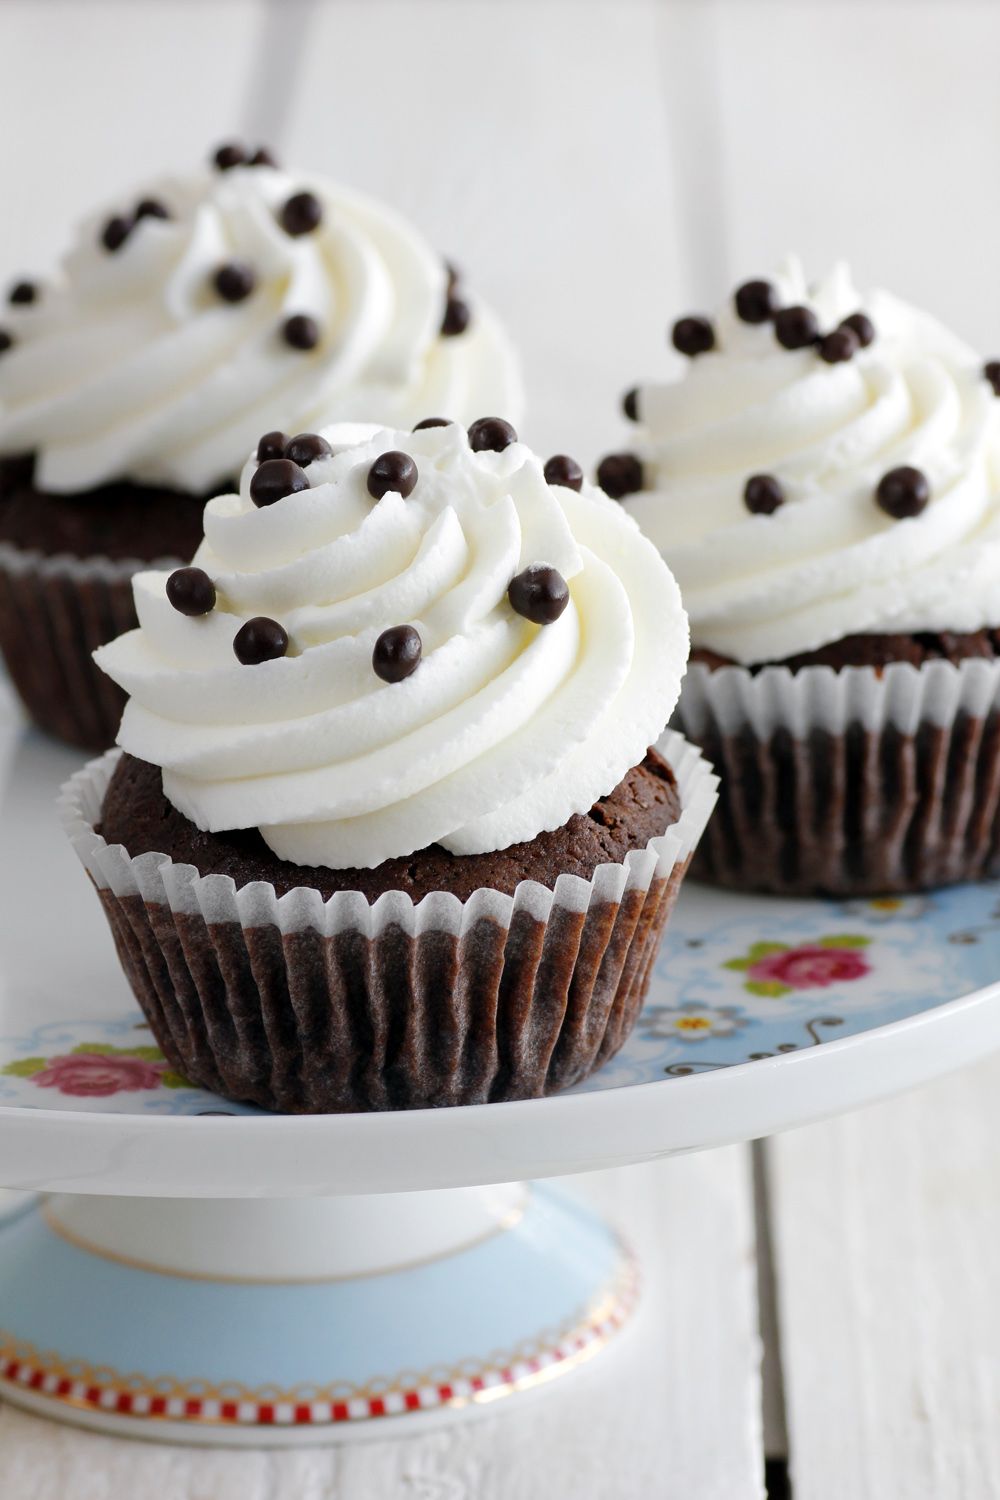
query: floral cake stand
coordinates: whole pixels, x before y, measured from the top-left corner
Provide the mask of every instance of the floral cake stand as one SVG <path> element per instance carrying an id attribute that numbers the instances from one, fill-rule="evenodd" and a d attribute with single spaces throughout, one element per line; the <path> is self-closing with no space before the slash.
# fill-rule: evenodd
<path id="1" fill-rule="evenodd" d="M 658 961 L 647 1006 L 623 1051 L 588 1083 L 551 1100 L 362 1116 L 274 1117 L 209 1096 L 169 1070 L 132 1000 L 96 901 L 62 836 L 51 804 L 74 757 L 21 728 L 11 711 L 0 722 L 0 1182 L 17 1191 L 0 1198 L 0 1397 L 56 1417 L 125 1434 L 215 1443 L 325 1442 L 489 1410 L 506 1396 L 542 1387 L 599 1353 L 627 1320 L 637 1299 L 638 1268 L 610 1224 L 538 1179 L 753 1138 L 857 1106 L 937 1075 L 1000 1044 L 1000 884 L 959 888 L 922 898 L 856 902 L 780 901 L 685 889 Z"/>

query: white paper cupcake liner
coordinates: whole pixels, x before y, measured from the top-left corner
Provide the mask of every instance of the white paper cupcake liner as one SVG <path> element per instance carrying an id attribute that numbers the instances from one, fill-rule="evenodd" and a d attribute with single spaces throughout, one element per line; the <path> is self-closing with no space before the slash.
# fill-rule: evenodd
<path id="1" fill-rule="evenodd" d="M 618 1050 L 638 1016 L 665 921 L 715 801 L 717 782 L 702 756 L 678 734 L 668 730 L 658 746 L 676 776 L 682 811 L 675 825 L 621 862 L 600 865 L 590 880 L 561 874 L 553 889 L 525 880 L 511 896 L 483 887 L 463 902 L 443 890 L 414 903 L 403 891 L 387 892 L 370 905 L 361 893 L 341 892 L 324 900 L 318 891 L 300 886 L 279 898 L 271 884 L 257 881 L 238 889 L 230 877 L 207 875 L 156 852 L 132 858 L 121 845 L 109 845 L 95 829 L 119 752 L 113 751 L 86 766 L 67 783 L 59 803 L 64 826 L 102 901 L 126 973 L 166 1058 L 184 1077 L 226 1096 L 289 1112 L 326 1112 L 462 1104 L 531 1097 L 557 1091 L 585 1077 Z"/>
<path id="2" fill-rule="evenodd" d="M 69 743 L 87 749 L 102 749 L 114 743 L 125 701 L 124 693 L 92 661 L 92 651 L 137 624 L 131 587 L 133 574 L 140 569 L 157 565 L 133 559 L 119 561 L 101 556 L 79 558 L 66 554 L 49 555 L 0 542 L 0 644 L 11 677 L 32 719 L 48 732 Z"/>
<path id="3" fill-rule="evenodd" d="M 795 894 L 863 895 L 915 890 L 987 876 L 1000 870 L 1000 660 L 970 659 L 960 662 L 894 663 L 884 668 L 809 666 L 796 672 L 775 665 L 753 673 L 738 665 L 712 670 L 698 662 L 687 673 L 674 723 L 713 760 L 721 779 L 719 810 L 697 856 L 695 876 L 730 887 Z"/>

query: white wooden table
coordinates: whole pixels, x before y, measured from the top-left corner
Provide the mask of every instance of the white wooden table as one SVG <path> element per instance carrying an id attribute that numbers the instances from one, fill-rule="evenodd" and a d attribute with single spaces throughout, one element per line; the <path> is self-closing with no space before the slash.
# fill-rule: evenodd
<path id="1" fill-rule="evenodd" d="M 1000 223 L 995 158 L 1000 129 L 1000 8 L 977 0 L 868 0 L 327 0 L 6 0 L 0 9 L 3 265 L 14 276 L 44 267 L 73 217 L 161 167 L 181 167 L 229 135 L 271 142 L 283 157 L 387 196 L 413 217 L 506 315 L 523 350 L 531 405 L 523 435 L 545 451 L 570 451 L 586 462 L 625 438 L 615 399 L 637 377 L 667 370 L 664 329 L 682 309 L 712 305 L 730 287 L 797 247 L 815 272 L 846 255 L 863 281 L 883 282 L 932 307 L 988 353 L 1000 352 L 1000 280 L 991 268 Z M 633 1500 L 759 1500 L 766 1456 L 790 1453 L 795 1500 L 1000 1500 L 1000 1060 L 900 1100 L 767 1143 L 606 1174 L 585 1185 L 615 1207 L 647 1261 L 644 1314 L 619 1347 L 546 1396 L 479 1423 L 406 1441 L 296 1454 L 197 1452 L 113 1442 L 0 1410 L 0 1494 L 7 1500 Z M 761 1380 L 760 1321 L 769 1347 Z"/>

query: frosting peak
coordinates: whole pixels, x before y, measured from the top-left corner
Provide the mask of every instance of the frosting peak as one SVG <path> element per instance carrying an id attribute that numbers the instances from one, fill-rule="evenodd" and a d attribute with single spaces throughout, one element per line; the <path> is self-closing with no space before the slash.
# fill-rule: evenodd
<path id="1" fill-rule="evenodd" d="M 96 215 L 82 223 L 57 279 L 33 300 L 10 307 L 4 320 L 12 344 L 0 362 L 0 453 L 37 451 L 37 481 L 42 488 L 76 493 L 121 477 L 201 493 L 233 477 L 267 422 L 295 432 L 332 419 L 379 421 L 405 427 L 431 410 L 465 422 L 486 407 L 518 419 L 520 390 L 516 359 L 490 310 L 455 289 L 454 274 L 411 226 L 385 207 L 357 193 L 305 174 L 286 173 L 265 161 L 160 178 L 136 193 L 130 214 Z"/>
<path id="2" fill-rule="evenodd" d="M 457 423 L 406 432 L 343 424 L 326 430 L 319 455 L 303 469 L 287 460 L 283 495 L 257 481 L 258 459 L 247 462 L 239 493 L 215 498 L 205 508 L 205 539 L 193 562 L 204 576 L 169 585 L 164 572 L 140 572 L 133 583 L 140 627 L 95 653 L 99 664 L 130 694 L 118 741 L 130 753 L 163 767 L 165 795 L 192 821 L 210 832 L 256 826 L 278 856 L 302 864 L 365 868 L 438 842 L 457 854 L 496 850 L 560 826 L 611 790 L 657 738 L 674 708 L 687 654 L 687 627 L 676 584 L 656 551 L 621 509 L 592 489 L 547 484 L 540 460 L 501 422 L 474 424 L 475 439 L 503 446 L 477 448 Z M 233 640 L 250 625 L 274 656 L 236 659 Z"/>
<path id="3" fill-rule="evenodd" d="M 691 619 L 694 642 L 745 663 L 778 660 L 858 632 L 969 631 L 1000 625 L 1000 407 L 977 354 L 929 316 L 884 292 L 861 296 L 843 265 L 811 288 L 794 260 L 772 282 L 775 309 L 805 308 L 824 342 L 785 347 L 782 340 L 803 331 L 775 318 L 756 282 L 741 299 L 729 299 L 711 322 L 714 344 L 692 358 L 676 383 L 643 385 L 630 401 L 638 422 L 643 491 L 628 498 L 628 508 L 660 548 L 677 576 Z M 912 492 L 930 496 L 919 508 L 885 508 L 885 476 L 896 469 L 918 470 Z"/>

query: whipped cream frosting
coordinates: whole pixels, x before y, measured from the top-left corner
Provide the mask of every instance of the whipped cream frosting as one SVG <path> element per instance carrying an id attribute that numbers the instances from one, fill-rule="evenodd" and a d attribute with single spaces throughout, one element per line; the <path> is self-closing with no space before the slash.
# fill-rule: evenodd
<path id="1" fill-rule="evenodd" d="M 679 582 L 696 644 L 748 664 L 777 660 L 862 632 L 976 631 L 1000 625 L 1000 404 L 982 373 L 982 358 L 928 315 L 881 291 L 862 298 L 843 265 L 810 290 L 796 261 L 773 280 L 782 307 L 801 303 L 813 309 L 824 333 L 855 312 L 864 311 L 875 325 L 876 339 L 844 363 L 826 364 L 813 348 L 781 348 L 770 322 L 754 325 L 739 320 L 730 301 L 714 318 L 715 348 L 689 361 L 681 380 L 639 388 L 639 444 L 646 488 L 627 502 L 630 512 L 661 549 Z M 876 486 L 887 471 L 903 465 L 919 468 L 930 482 L 931 500 L 919 516 L 894 521 L 874 501 Z M 778 478 L 787 501 L 771 515 L 750 514 L 742 498 L 746 479 L 762 472 Z"/>
<path id="2" fill-rule="evenodd" d="M 199 494 L 234 480 L 257 437 L 269 426 L 296 433 L 333 420 L 363 420 L 407 427 L 430 414 L 468 421 L 488 409 L 517 421 L 522 400 L 517 360 L 491 310 L 461 290 L 472 311 L 468 328 L 455 336 L 441 336 L 450 276 L 441 258 L 404 219 L 357 193 L 316 178 L 263 165 L 160 178 L 132 196 L 162 202 L 171 217 L 141 217 L 114 251 L 101 240 L 107 213 L 84 221 L 57 277 L 32 304 L 8 307 L 3 320 L 14 343 L 0 361 L 0 453 L 37 452 L 36 483 L 45 490 L 77 493 L 122 477 Z M 311 232 L 286 233 L 280 209 L 301 191 L 316 195 L 323 219 Z M 220 296 L 212 281 L 220 266 L 236 261 L 249 265 L 255 281 L 252 293 L 233 303 Z M 316 320 L 320 341 L 309 350 L 290 346 L 280 331 L 287 319 L 303 316 Z"/>
<path id="3" fill-rule="evenodd" d="M 205 539 L 194 560 L 216 585 L 217 607 L 201 618 L 190 619 L 168 603 L 165 572 L 144 571 L 133 580 L 139 627 L 96 652 L 97 663 L 130 694 L 118 739 L 127 752 L 162 767 L 165 794 L 199 829 L 217 831 L 257 826 L 275 854 L 294 863 L 367 868 L 438 842 L 458 855 L 499 849 L 560 826 L 610 791 L 658 738 L 676 702 L 688 652 L 687 623 L 676 584 L 656 550 L 622 509 L 587 484 L 580 491 L 545 483 L 541 461 L 519 441 L 499 451 L 472 451 L 465 429 L 456 424 L 407 433 L 341 424 L 325 431 L 333 453 L 308 465 L 309 487 L 258 510 L 249 496 L 256 460 L 245 465 L 239 494 L 217 497 L 205 508 Z M 507 591 L 515 575 L 534 564 L 548 564 L 568 583 L 569 602 L 553 624 L 534 624 L 513 611 Z M 373 671 L 373 649 L 382 631 L 403 624 L 418 629 L 423 653 L 418 668 L 402 681 L 385 683 Z M 288 655 L 249 667 L 237 661 L 232 641 L 244 622 L 259 615 L 280 622 L 291 640 Z M 387 452 L 407 453 L 417 466 L 417 482 L 406 499 L 392 489 L 374 501 L 366 482 L 374 459 Z"/>

